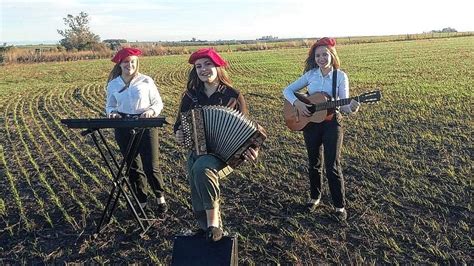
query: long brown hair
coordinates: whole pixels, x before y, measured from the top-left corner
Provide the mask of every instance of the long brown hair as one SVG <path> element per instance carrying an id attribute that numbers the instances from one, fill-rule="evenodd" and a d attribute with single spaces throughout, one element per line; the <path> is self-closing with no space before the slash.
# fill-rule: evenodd
<path id="1" fill-rule="evenodd" d="M 312 46 L 309 51 L 308 56 L 305 61 L 305 65 L 303 73 L 305 73 L 315 68 L 316 68 L 320 67 L 316 64 L 315 59 L 315 50 L 318 46 L 316 41 Z M 340 67 L 340 63 L 341 63 L 336 50 L 334 46 L 326 46 L 329 51 L 331 58 L 332 65 L 334 69 L 339 69 Z"/>
<path id="2" fill-rule="evenodd" d="M 194 65 L 188 75 L 187 88 L 189 90 L 198 90 L 204 88 L 204 82 L 199 79 L 195 66 Z M 218 79 L 220 84 L 223 84 L 230 88 L 232 88 L 231 80 L 230 79 L 226 71 L 223 67 L 218 67 L 216 66 L 217 73 L 217 77 Z"/>

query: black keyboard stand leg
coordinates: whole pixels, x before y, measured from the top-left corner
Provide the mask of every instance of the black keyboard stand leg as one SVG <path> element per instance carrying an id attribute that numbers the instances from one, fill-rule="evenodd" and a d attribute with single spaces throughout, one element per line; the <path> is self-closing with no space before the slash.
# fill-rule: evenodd
<path id="1" fill-rule="evenodd" d="M 132 191 L 131 185 L 129 181 L 126 177 L 122 177 L 119 183 L 115 184 L 113 190 L 117 189 L 114 197 L 113 192 L 111 192 L 107 206 L 110 206 L 111 201 L 113 197 L 113 202 L 110 208 L 107 207 L 106 209 L 111 211 L 104 211 L 103 217 L 101 221 L 102 224 L 105 218 L 105 224 L 109 223 L 117 205 L 118 200 L 122 193 L 125 198 L 128 206 L 132 213 L 133 213 L 134 217 L 139 224 L 142 230 L 142 234 L 145 234 L 151 226 L 152 224 L 141 206 L 137 204 L 139 210 L 143 218 L 140 218 L 140 216 L 136 209 L 133 205 L 133 203 L 129 195 L 125 191 L 125 187 L 130 191 Z M 145 220 L 149 224 L 145 225 Z M 136 204 L 139 200 L 135 200 Z"/>
<path id="2" fill-rule="evenodd" d="M 136 220 L 139 224 L 143 232 L 140 235 L 144 235 L 152 225 L 153 220 L 148 218 L 133 190 L 128 178 L 127 179 L 130 169 L 131 163 L 138 151 L 138 145 L 143 135 L 144 129 L 138 131 L 134 129 L 130 131 L 132 135 L 128 144 L 126 153 L 123 160 L 119 165 L 101 132 L 98 130 L 88 130 L 87 134 L 92 133 L 91 136 L 104 161 L 111 172 L 113 176 L 113 187 L 110 192 L 109 196 L 100 221 L 96 231 L 98 237 L 103 227 L 104 224 L 109 224 L 115 210 L 119 197 L 123 193 L 128 206 L 132 212 Z M 96 136 L 93 131 L 97 131 L 100 137 L 115 165 L 118 170 L 114 172 L 107 159 L 104 152 L 100 146 Z M 134 206 L 132 201 L 123 186 L 126 186 L 143 218 L 141 218 Z M 124 169 L 126 173 L 122 174 Z M 148 224 L 145 226 L 144 221 Z"/>
<path id="3" fill-rule="evenodd" d="M 145 234 L 152 225 L 151 219 L 148 218 L 147 215 L 141 206 L 138 203 L 138 208 L 143 218 L 140 218 L 140 217 L 137 211 L 134 207 L 132 201 L 129 196 L 125 193 L 123 189 L 123 187 L 124 183 L 129 191 L 131 191 L 132 190 L 131 185 L 128 179 L 124 178 L 121 185 L 120 189 L 115 200 L 116 201 L 117 201 L 121 191 L 124 195 L 129 207 L 138 223 L 142 229 L 142 234 Z M 115 207 L 115 202 L 113 207 L 112 208 L 112 213 Z M 138 202 L 138 199 L 135 199 L 135 202 Z M 145 220 L 147 223 L 146 227 L 145 225 Z M 134 193 L 133 196 L 135 196 Z"/>

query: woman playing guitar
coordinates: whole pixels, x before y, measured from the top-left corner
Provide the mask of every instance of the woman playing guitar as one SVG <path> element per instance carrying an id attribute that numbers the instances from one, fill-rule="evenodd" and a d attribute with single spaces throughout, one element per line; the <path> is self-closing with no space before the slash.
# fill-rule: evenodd
<path id="1" fill-rule="evenodd" d="M 324 162 L 330 191 L 335 209 L 335 216 L 338 221 L 345 221 L 347 217 L 347 212 L 345 208 L 345 196 L 344 181 L 340 161 L 340 156 L 343 138 L 343 129 L 339 110 L 328 111 L 328 116 L 321 122 L 309 122 L 302 128 L 309 161 L 310 199 L 307 206 L 311 212 L 320 204 L 322 183 L 322 146 L 324 146 Z M 321 94 L 331 99 L 349 98 L 349 88 L 347 75 L 339 69 L 340 63 L 335 47 L 336 43 L 335 39 L 325 37 L 313 44 L 305 62 L 304 74 L 283 90 L 284 97 L 293 107 L 295 112 L 303 118 L 310 118 L 313 114 L 310 104 L 300 101 L 301 97 L 296 97 L 295 92 L 307 87 L 309 96 Z M 352 99 L 350 104 L 340 107 L 340 111 L 347 113 L 354 113 L 358 111 L 360 103 Z"/>

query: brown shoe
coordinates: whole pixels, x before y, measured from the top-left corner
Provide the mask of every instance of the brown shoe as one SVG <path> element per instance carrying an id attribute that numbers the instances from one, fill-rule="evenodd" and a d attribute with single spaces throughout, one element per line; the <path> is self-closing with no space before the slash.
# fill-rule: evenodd
<path id="1" fill-rule="evenodd" d="M 209 226 L 207 229 L 206 233 L 206 237 L 209 242 L 216 242 L 222 239 L 223 235 L 223 233 L 222 229 L 213 226 Z"/>

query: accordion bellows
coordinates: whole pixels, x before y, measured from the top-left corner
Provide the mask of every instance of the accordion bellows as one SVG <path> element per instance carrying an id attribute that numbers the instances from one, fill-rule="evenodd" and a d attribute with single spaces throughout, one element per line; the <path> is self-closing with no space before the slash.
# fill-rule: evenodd
<path id="1" fill-rule="evenodd" d="M 198 155 L 206 154 L 210 153 L 215 155 L 225 162 L 230 166 L 234 168 L 244 161 L 242 154 L 250 147 L 256 148 L 262 145 L 266 137 L 266 133 L 263 127 L 252 121 L 238 111 L 224 106 L 205 106 L 193 109 L 187 112 L 181 113 L 181 120 L 185 147 L 192 150 Z"/>

